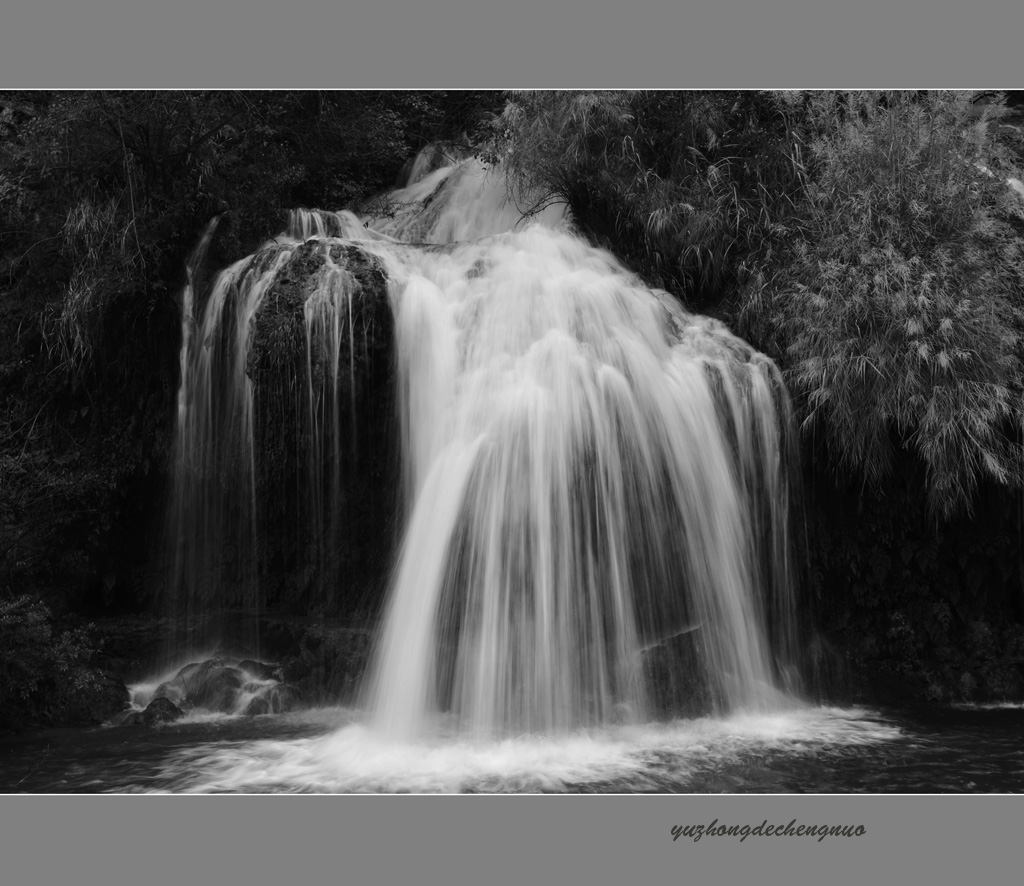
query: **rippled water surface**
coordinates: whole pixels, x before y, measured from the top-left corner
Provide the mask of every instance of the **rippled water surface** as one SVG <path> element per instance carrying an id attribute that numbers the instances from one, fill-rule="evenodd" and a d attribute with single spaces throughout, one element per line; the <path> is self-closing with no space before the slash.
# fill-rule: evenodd
<path id="1" fill-rule="evenodd" d="M 150 792 L 564 792 L 811 793 L 1024 792 L 1024 706 L 884 710 L 804 708 L 773 715 L 737 715 L 724 720 L 702 719 L 573 733 L 557 737 L 528 736 L 490 741 L 458 737 L 441 721 L 427 738 L 409 742 L 392 742 L 371 731 L 358 711 L 330 708 L 251 718 L 216 716 L 196 717 L 157 729 L 110 727 L 87 730 L 52 730 L 0 739 L 0 790 L 7 793 Z"/>

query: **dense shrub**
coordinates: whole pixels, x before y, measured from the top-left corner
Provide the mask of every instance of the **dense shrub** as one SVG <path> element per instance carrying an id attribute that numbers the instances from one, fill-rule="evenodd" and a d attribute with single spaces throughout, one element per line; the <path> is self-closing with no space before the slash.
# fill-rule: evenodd
<path id="1" fill-rule="evenodd" d="M 798 401 L 805 431 L 822 439 L 838 472 L 859 475 L 876 487 L 889 476 L 899 447 L 910 448 L 927 468 L 927 496 L 933 512 L 947 516 L 968 506 L 982 477 L 1013 486 L 1021 482 L 1022 369 L 1019 344 L 1024 260 L 1019 224 L 1024 217 L 1013 193 L 982 164 L 994 148 L 987 119 L 976 120 L 968 94 L 821 94 L 800 102 L 804 140 L 794 158 L 803 182 L 799 200 L 750 261 L 752 274 L 740 300 L 745 331 L 777 354 Z"/>
<path id="2" fill-rule="evenodd" d="M 18 723 L 25 720 L 52 723 L 63 722 L 81 706 L 82 698 L 99 687 L 97 674 L 88 666 L 94 651 L 89 629 L 81 628 L 56 633 L 51 625 L 49 609 L 37 598 L 26 594 L 8 599 L 0 599 L 0 721 Z"/>

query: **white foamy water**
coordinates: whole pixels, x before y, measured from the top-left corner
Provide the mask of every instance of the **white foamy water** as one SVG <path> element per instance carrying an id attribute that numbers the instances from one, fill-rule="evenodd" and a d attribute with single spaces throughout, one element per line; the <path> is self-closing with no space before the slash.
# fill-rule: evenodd
<path id="1" fill-rule="evenodd" d="M 161 791 L 205 792 L 442 793 L 477 792 L 551 792 L 598 787 L 615 791 L 682 789 L 699 773 L 741 763 L 745 758 L 778 751 L 794 757 L 839 747 L 869 747 L 900 739 L 899 728 L 873 719 L 862 709 L 804 708 L 770 714 L 736 714 L 728 718 L 616 727 L 555 736 L 525 735 L 495 741 L 475 740 L 437 723 L 431 733 L 413 741 L 396 740 L 359 721 L 319 737 L 286 741 L 265 740 L 196 747 L 172 755 L 157 779 Z M 307 723 L 319 716 L 336 721 L 340 712 L 305 712 Z"/>
<path id="2" fill-rule="evenodd" d="M 504 232 L 524 229 L 531 224 L 540 224 L 549 229 L 568 229 L 564 204 L 538 202 L 528 197 L 518 201 L 509 193 L 502 168 L 490 168 L 475 159 L 454 160 L 446 159 L 440 167 L 431 171 L 423 165 L 413 167 L 409 183 L 372 201 L 360 218 L 372 230 L 406 243 L 448 243 L 473 241 Z"/>
<path id="3" fill-rule="evenodd" d="M 414 736 L 433 709 L 454 711 L 462 728 L 482 736 L 518 731 L 543 732 L 612 721 L 621 713 L 643 722 L 650 706 L 642 653 L 662 637 L 695 628 L 712 690 L 723 707 L 771 709 L 783 701 L 769 644 L 767 608 L 784 635 L 793 618 L 788 573 L 786 464 L 787 401 L 775 367 L 713 320 L 688 315 L 642 285 L 607 254 L 564 232 L 535 226 L 436 251 L 366 245 L 388 268 L 397 331 L 404 463 L 411 510 L 373 677 L 371 704 L 385 732 Z"/>

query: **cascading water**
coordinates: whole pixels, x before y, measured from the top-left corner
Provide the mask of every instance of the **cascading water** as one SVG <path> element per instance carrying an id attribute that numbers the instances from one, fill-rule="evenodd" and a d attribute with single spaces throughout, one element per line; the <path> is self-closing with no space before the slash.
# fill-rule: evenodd
<path id="1" fill-rule="evenodd" d="M 336 542 L 345 522 L 345 504 L 353 496 L 342 478 L 353 457 L 355 423 L 350 415 L 358 399 L 370 396 L 357 382 L 356 362 L 367 363 L 379 326 L 390 327 L 390 312 L 355 299 L 376 270 L 343 246 L 340 238 L 367 237 L 368 233 L 351 213 L 330 214 L 293 211 L 287 232 L 217 275 L 201 303 L 194 294 L 192 279 L 215 227 L 211 223 L 191 263 L 183 304 L 181 379 L 175 446 L 175 481 L 170 518 L 169 602 L 177 629 L 170 656 L 189 647 L 213 648 L 224 642 L 241 643 L 254 654 L 256 631 L 226 633 L 218 622 L 186 642 L 181 624 L 217 608 L 257 615 L 267 594 L 260 583 L 267 570 L 267 539 L 273 537 L 275 556 L 295 575 L 296 597 L 310 609 L 324 611 L 326 595 L 338 593 L 340 565 Z"/>
<path id="2" fill-rule="evenodd" d="M 259 462 L 273 463 L 262 448 L 288 440 L 304 453 L 288 482 L 304 489 L 299 530 L 312 554 L 306 562 L 327 592 L 344 592 L 345 575 L 327 565 L 345 510 L 342 451 L 353 447 L 359 318 L 366 315 L 365 265 L 386 276 L 394 340 L 405 510 L 402 538 L 367 691 L 376 726 L 394 736 L 413 736 L 429 729 L 440 714 L 458 730 L 482 736 L 558 732 L 596 725 L 643 721 L 665 709 L 663 681 L 652 674 L 654 650 L 683 645 L 687 670 L 671 679 L 697 688 L 717 710 L 771 711 L 793 687 L 794 606 L 789 561 L 788 399 L 776 367 L 715 321 L 685 314 L 667 294 L 648 290 L 609 255 L 574 236 L 557 206 L 524 222 L 496 174 L 471 159 L 433 169 L 423 162 L 409 185 L 375 204 L 367 215 L 294 212 L 288 233 L 220 274 L 183 340 L 175 530 L 179 538 L 174 587 L 200 587 L 225 543 L 237 545 L 235 585 L 246 588 L 251 606 L 260 601 L 253 540 L 259 529 Z M 254 334 L 270 300 L 283 300 L 283 280 L 302 306 L 302 361 L 282 347 L 278 362 L 253 360 Z M 279 384 L 294 426 L 269 437 L 255 390 Z M 286 368 L 285 380 L 268 375 L 267 365 Z"/>

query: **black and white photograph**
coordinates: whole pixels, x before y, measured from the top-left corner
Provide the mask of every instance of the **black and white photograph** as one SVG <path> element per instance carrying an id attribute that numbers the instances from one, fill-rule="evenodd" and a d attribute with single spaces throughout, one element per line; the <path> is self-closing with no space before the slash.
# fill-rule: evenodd
<path id="1" fill-rule="evenodd" d="M 10 794 L 428 794 L 1018 794 L 1024 784 L 1024 92 L 992 90 L 95 90 L 0 91 L 0 791 Z M 793 823 L 810 839 L 855 839 L 856 821 Z M 697 823 L 671 839 L 700 840 Z"/>
<path id="2" fill-rule="evenodd" d="M 804 3 L 628 4 L 265 4 L 39 0 L 5 9 L 0 26 L 0 882 L 334 886 L 338 884 L 713 883 L 1015 883 L 1024 764 L 1024 105 L 1014 9 Z"/>

